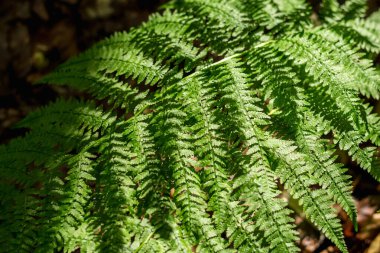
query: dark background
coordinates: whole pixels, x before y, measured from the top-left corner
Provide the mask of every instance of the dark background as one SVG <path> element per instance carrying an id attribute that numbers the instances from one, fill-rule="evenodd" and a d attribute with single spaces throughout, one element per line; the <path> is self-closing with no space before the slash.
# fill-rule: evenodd
<path id="1" fill-rule="evenodd" d="M 36 86 L 31 84 L 52 70 L 59 64 L 89 47 L 96 42 L 117 31 L 128 30 L 131 26 L 136 26 L 147 19 L 148 15 L 156 10 L 166 0 L 0 0 L 0 144 L 7 143 L 10 139 L 23 133 L 22 130 L 12 129 L 12 125 L 21 119 L 29 112 L 54 100 L 59 96 L 80 96 L 78 92 L 62 86 Z M 380 206 L 380 185 L 364 172 L 351 162 L 346 154 L 342 152 L 339 159 L 349 168 L 349 173 L 353 176 L 354 186 L 354 196 L 357 202 L 359 229 L 358 233 L 353 231 L 352 223 L 348 220 L 344 212 L 339 210 L 347 243 L 351 253 L 380 253 L 380 213 L 376 213 Z M 320 252 L 324 253 L 340 252 L 301 216 L 296 216 L 296 221 L 300 235 L 302 252 Z M 370 10 L 376 10 L 380 5 L 380 0 L 369 0 Z M 311 0 L 313 6 L 317 6 L 319 1 Z"/>
<path id="2" fill-rule="evenodd" d="M 72 90 L 63 87 L 43 86 L 35 86 L 31 84 L 70 57 L 75 55 L 102 39 L 116 31 L 122 31 L 137 25 L 146 20 L 149 14 L 154 11 L 162 1 L 158 0 L 0 0 L 0 143 L 4 143 L 21 132 L 9 128 L 16 122 L 30 111 L 53 100 L 59 95 L 75 95 Z"/>

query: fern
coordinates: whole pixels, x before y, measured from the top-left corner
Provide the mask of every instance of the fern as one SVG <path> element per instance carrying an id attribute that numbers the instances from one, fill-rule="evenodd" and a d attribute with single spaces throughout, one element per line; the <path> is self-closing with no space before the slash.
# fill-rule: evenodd
<path id="1" fill-rule="evenodd" d="M 366 2 L 362 0 L 347 0 L 342 6 L 335 0 L 322 1 L 317 19 L 311 20 L 311 6 L 300 0 L 185 0 L 170 2 L 140 27 L 116 34 L 62 65 L 38 82 L 70 86 L 87 92 L 90 96 L 85 100 L 60 100 L 32 113 L 16 126 L 29 129 L 28 134 L 0 147 L 1 252 L 72 252 L 78 249 L 86 252 L 299 252 L 292 211 L 279 188 L 279 183 L 300 204 L 307 218 L 343 252 L 347 252 L 341 225 L 333 205 L 339 204 L 357 227 L 350 177 L 335 155 L 337 149 L 345 150 L 359 165 L 380 181 L 380 165 L 377 148 L 380 143 L 380 118 L 365 101 L 364 97 L 376 99 L 380 97 L 380 74 L 371 61 L 380 51 L 379 11 L 366 17 Z M 333 144 L 325 137 L 332 133 Z"/>

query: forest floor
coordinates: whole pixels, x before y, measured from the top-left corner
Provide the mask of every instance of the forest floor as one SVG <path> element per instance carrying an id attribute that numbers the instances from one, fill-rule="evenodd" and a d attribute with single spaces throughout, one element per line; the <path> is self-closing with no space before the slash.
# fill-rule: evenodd
<path id="1" fill-rule="evenodd" d="M 163 0 L 57 0 L 53 1 L 43 0 L 1 0 L 0 6 L 0 144 L 6 143 L 11 139 L 22 134 L 22 130 L 12 129 L 13 125 L 31 111 L 54 100 L 58 97 L 79 96 L 79 93 L 67 88 L 55 86 L 36 86 L 31 84 L 69 58 L 79 53 L 93 44 L 116 31 L 128 30 L 131 26 L 136 26 L 147 19 L 148 15 L 155 10 Z M 380 253 L 380 215 L 378 211 L 380 207 L 380 185 L 348 159 L 347 155 L 341 154 L 340 159 L 348 168 L 354 182 L 354 189 L 353 193 L 356 203 L 358 214 L 359 231 L 355 232 L 352 224 L 343 211 L 337 208 L 342 221 L 345 237 L 350 253 Z M 330 253 L 339 252 L 329 241 L 307 222 L 302 215 L 297 215 L 295 219 L 301 239 L 299 243 L 303 253 Z"/>

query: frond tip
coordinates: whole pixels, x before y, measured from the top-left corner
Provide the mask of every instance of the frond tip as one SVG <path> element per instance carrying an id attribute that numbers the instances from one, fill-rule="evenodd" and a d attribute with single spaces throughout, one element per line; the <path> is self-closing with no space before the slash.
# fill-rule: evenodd
<path id="1" fill-rule="evenodd" d="M 290 253 L 299 252 L 292 208 L 282 196 L 285 192 L 298 201 L 307 219 L 343 252 L 348 253 L 339 219 L 333 206 L 339 204 L 357 228 L 355 205 L 352 196 L 352 182 L 343 165 L 336 162 L 336 149 L 346 150 L 353 160 L 380 181 L 380 159 L 378 149 L 380 142 L 380 118 L 363 98 L 380 99 L 380 74 L 371 61 L 380 51 L 379 11 L 365 19 L 365 2 L 360 0 L 347 0 L 342 6 L 335 0 L 323 1 L 317 18 L 310 20 L 310 6 L 300 0 L 222 0 L 173 0 L 168 3 L 162 13 L 155 14 L 143 25 L 126 33 L 118 33 L 57 68 L 39 82 L 71 86 L 89 93 L 85 100 L 60 100 L 32 113 L 16 126 L 28 130 L 28 134 L 0 147 L 0 239 L 4 252 L 106 252 L 225 252 Z M 327 134 L 331 134 L 332 140 L 326 139 Z"/>

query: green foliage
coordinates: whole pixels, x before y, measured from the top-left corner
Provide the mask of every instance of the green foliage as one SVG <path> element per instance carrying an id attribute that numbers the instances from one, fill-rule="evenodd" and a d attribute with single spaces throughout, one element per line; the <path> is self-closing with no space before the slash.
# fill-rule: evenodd
<path id="1" fill-rule="evenodd" d="M 323 1 L 318 15 L 313 14 L 310 6 L 302 0 L 184 0 L 168 2 L 160 14 L 155 14 L 143 25 L 126 33 L 117 33 L 59 67 L 39 82 L 71 86 L 89 93 L 85 101 L 60 100 L 29 115 L 16 126 L 29 129 L 26 135 L 0 147 L 1 252 L 71 252 L 80 248 L 81 252 L 195 252 L 299 252 L 293 212 L 284 197 L 288 194 L 298 201 L 308 219 L 343 252 L 347 252 L 340 222 L 333 205 L 339 204 L 357 227 L 350 177 L 343 166 L 336 162 L 338 149 L 346 151 L 358 165 L 380 181 L 380 166 L 377 147 L 380 143 L 380 118 L 365 101 L 365 97 L 376 99 L 380 97 L 380 74 L 371 62 L 380 51 L 380 11 L 366 17 L 366 1 L 348 0 L 341 6 L 336 0 Z"/>

